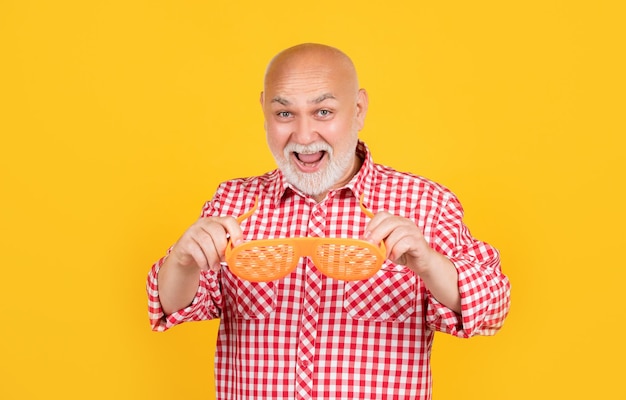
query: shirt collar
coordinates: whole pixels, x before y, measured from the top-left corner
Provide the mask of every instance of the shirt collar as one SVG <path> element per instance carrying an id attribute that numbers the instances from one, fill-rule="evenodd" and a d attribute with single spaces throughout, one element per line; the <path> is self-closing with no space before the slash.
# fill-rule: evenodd
<path id="1" fill-rule="evenodd" d="M 363 194 L 363 202 L 366 207 L 369 202 L 369 194 L 375 185 L 374 164 L 370 151 L 366 144 L 362 141 L 358 140 L 356 151 L 356 155 L 363 160 L 361 167 L 355 176 L 343 187 L 331 190 L 328 196 L 334 196 L 343 191 L 349 191 L 359 200 Z M 273 201 L 275 206 L 278 206 L 285 197 L 294 194 L 300 195 L 308 198 L 296 188 L 285 180 L 284 176 L 280 170 L 274 170 L 275 177 L 274 182 L 269 189 L 273 191 Z"/>

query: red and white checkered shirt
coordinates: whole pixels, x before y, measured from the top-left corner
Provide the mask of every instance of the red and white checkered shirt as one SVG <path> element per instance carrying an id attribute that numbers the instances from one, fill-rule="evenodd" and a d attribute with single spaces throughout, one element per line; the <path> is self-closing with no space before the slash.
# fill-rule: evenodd
<path id="1" fill-rule="evenodd" d="M 287 237 L 329 237 L 362 238 L 368 219 L 360 210 L 359 197 L 364 194 L 364 205 L 374 213 L 385 211 L 411 219 L 423 230 L 426 239 L 432 247 L 449 258 L 456 265 L 463 312 L 459 316 L 432 297 L 418 276 L 407 268 L 387 260 L 380 271 L 370 279 L 350 282 L 338 281 L 322 275 L 308 258 L 301 259 L 295 271 L 283 279 L 267 283 L 253 283 L 238 279 L 225 267 L 219 273 L 203 272 L 197 293 L 191 305 L 170 315 L 164 315 L 159 300 L 157 275 L 165 257 L 153 266 L 148 277 L 149 316 L 154 330 L 163 331 L 182 322 L 221 318 L 215 361 L 217 399 L 431 399 L 430 353 L 435 330 L 461 337 L 493 334 L 501 327 L 509 309 L 509 280 L 502 274 L 497 249 L 473 238 L 462 221 L 462 206 L 449 190 L 429 180 L 373 163 L 368 148 L 360 141 L 356 152 L 365 160 L 358 174 L 344 187 L 333 191 L 319 204 L 286 183 L 278 170 L 256 177 L 228 181 L 220 185 L 213 199 L 205 204 L 201 216 L 239 216 L 253 207 L 257 195 L 259 200 L 258 210 L 241 224 L 245 240 Z"/>

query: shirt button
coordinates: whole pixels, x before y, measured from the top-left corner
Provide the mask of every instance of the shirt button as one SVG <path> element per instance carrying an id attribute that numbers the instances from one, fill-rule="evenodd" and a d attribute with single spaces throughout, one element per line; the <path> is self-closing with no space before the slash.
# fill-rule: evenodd
<path id="1" fill-rule="evenodd" d="M 303 368 L 307 368 L 310 364 L 309 360 L 305 358 L 300 361 L 300 366 Z"/>

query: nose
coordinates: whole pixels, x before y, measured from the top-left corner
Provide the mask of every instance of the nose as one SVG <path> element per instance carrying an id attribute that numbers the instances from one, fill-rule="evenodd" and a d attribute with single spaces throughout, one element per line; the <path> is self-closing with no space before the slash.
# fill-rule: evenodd
<path id="1" fill-rule="evenodd" d="M 315 142 L 319 137 L 319 133 L 317 130 L 316 122 L 311 119 L 306 117 L 300 117 L 294 122 L 292 136 L 293 141 L 297 143 L 306 145 Z"/>

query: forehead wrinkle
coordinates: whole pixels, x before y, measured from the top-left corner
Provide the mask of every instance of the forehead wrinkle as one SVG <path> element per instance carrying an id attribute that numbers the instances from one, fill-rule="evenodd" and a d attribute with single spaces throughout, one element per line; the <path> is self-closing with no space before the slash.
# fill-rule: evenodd
<path id="1" fill-rule="evenodd" d="M 289 67 L 283 64 L 276 67 L 267 74 L 264 87 L 265 91 L 271 99 L 270 104 L 279 104 L 283 106 L 290 106 L 302 101 L 308 104 L 319 104 L 328 99 L 335 100 L 345 97 L 343 91 L 346 90 L 352 91 L 353 88 L 345 88 L 346 84 L 350 84 L 353 79 L 347 79 L 341 74 L 337 75 L 338 71 L 337 68 L 332 68 L 327 65 L 301 65 Z"/>

